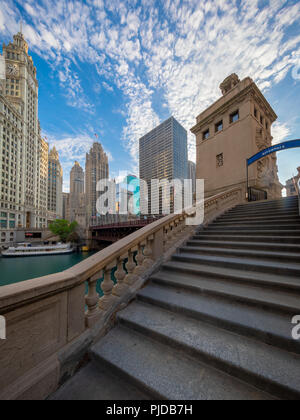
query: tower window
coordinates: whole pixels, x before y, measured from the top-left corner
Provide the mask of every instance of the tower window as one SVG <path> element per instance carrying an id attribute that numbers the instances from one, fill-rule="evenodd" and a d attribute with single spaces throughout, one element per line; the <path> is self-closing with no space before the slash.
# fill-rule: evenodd
<path id="1" fill-rule="evenodd" d="M 222 120 L 216 124 L 215 127 L 215 132 L 219 132 L 223 130 L 223 120 Z"/>
<path id="2" fill-rule="evenodd" d="M 230 115 L 230 123 L 233 123 L 239 120 L 239 110 L 236 111 Z"/>
<path id="3" fill-rule="evenodd" d="M 204 133 L 203 131 L 203 140 L 205 140 L 209 138 L 210 136 L 210 132 L 208 128 Z"/>
<path id="4" fill-rule="evenodd" d="M 224 157 L 222 152 L 221 154 L 217 155 L 216 158 L 216 163 L 217 167 L 222 167 L 224 164 Z"/>

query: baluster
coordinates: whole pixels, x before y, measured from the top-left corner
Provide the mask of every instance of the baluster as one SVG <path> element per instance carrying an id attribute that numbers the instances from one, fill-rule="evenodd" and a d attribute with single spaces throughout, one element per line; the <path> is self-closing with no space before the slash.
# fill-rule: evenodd
<path id="1" fill-rule="evenodd" d="M 129 285 L 133 285 L 138 278 L 138 276 L 134 273 L 136 266 L 136 265 L 134 261 L 134 255 L 132 250 L 129 250 L 128 255 L 128 261 L 126 265 L 126 270 L 127 268 L 128 273 L 125 279 L 125 283 Z"/>
<path id="2" fill-rule="evenodd" d="M 185 227 L 185 218 L 183 214 L 180 218 L 179 223 L 178 234 L 178 236 L 180 239 L 184 231 Z"/>
<path id="3" fill-rule="evenodd" d="M 93 319 L 97 317 L 99 313 L 99 309 L 98 305 L 100 297 L 96 289 L 98 278 L 99 280 L 102 276 L 102 272 L 100 272 L 88 279 L 88 293 L 85 298 L 85 301 L 87 306 L 86 319 L 87 326 L 89 327 L 93 324 Z"/>
<path id="4" fill-rule="evenodd" d="M 169 237 L 170 237 L 169 241 L 170 245 L 172 245 L 174 241 L 175 238 L 174 233 L 175 226 L 175 222 L 173 222 L 169 225 L 171 226 L 170 233 Z"/>
<path id="5" fill-rule="evenodd" d="M 167 251 L 169 247 L 168 240 L 169 231 L 170 227 L 169 226 L 165 226 L 164 229 L 164 252 L 166 252 Z"/>
<path id="6" fill-rule="evenodd" d="M 115 278 L 117 279 L 117 283 L 114 287 L 113 290 L 113 294 L 120 297 L 125 294 L 128 289 L 128 285 L 124 282 L 126 275 L 126 273 L 124 269 L 123 264 L 124 263 L 123 258 L 119 257 L 117 261 L 117 270 L 115 273 Z"/>
<path id="7" fill-rule="evenodd" d="M 138 246 L 138 252 L 136 257 L 137 265 L 135 268 L 134 273 L 135 274 L 138 276 L 140 276 L 144 273 L 145 269 L 145 268 L 143 265 L 143 263 L 145 259 L 145 257 L 143 253 L 142 245 L 141 242 Z"/>
<path id="8" fill-rule="evenodd" d="M 101 285 L 101 288 L 104 294 L 104 296 L 100 299 L 99 304 L 100 309 L 104 311 L 108 310 L 109 308 L 113 303 L 115 299 L 115 297 L 112 293 L 113 287 L 114 287 L 114 283 L 111 278 L 111 273 L 112 269 L 115 265 L 116 264 L 112 264 L 104 268 L 104 279 Z"/>
<path id="9" fill-rule="evenodd" d="M 152 245 L 152 243 L 154 239 L 153 235 L 152 235 L 148 237 L 146 241 L 146 245 L 144 250 L 144 254 L 145 258 L 143 264 L 143 266 L 147 269 L 148 269 L 152 266 L 154 262 L 152 258 L 151 258 L 153 254 Z"/>

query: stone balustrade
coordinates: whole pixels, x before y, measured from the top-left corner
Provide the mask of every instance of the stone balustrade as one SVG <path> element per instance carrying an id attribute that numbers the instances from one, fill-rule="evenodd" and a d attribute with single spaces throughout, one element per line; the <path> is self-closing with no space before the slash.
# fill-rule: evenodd
<path id="1" fill-rule="evenodd" d="M 175 250 L 192 232 L 197 226 L 189 226 L 187 222 L 195 216 L 195 209 L 181 214 L 172 214 L 156 221 L 110 246 L 73 267 L 63 272 L 6 286 L 0 287 L 0 315 L 4 316 L 7 324 L 7 340 L 0 340 L 0 400 L 11 399 L 44 398 L 54 391 L 60 383 L 73 374 L 90 345 L 101 338 L 113 324 L 115 313 L 130 302 L 149 277 Z M 235 188 L 207 199 L 204 204 L 205 214 L 204 224 L 210 222 L 226 210 L 244 201 L 243 191 L 239 188 Z M 99 279 L 102 279 L 100 286 L 102 291 L 101 296 L 98 292 Z"/>

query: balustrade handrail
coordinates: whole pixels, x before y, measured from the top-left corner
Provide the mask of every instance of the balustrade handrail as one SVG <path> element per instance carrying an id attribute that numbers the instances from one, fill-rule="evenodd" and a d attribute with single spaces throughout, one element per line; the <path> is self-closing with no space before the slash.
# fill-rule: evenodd
<path id="1" fill-rule="evenodd" d="M 180 214 L 172 214 L 164 217 L 146 226 L 113 244 L 103 250 L 72 267 L 62 272 L 5 286 L 0 287 L 0 308 L 1 312 L 14 307 L 22 306 L 22 302 L 39 300 L 44 296 L 59 293 L 81 284 L 96 275 L 100 272 L 136 247 L 140 246 L 141 243 L 165 227 L 183 217 L 184 224 L 186 218 L 195 216 L 195 206 Z M 228 190 L 226 190 L 204 200 L 204 207 L 209 207 L 210 204 L 237 191 L 241 191 L 241 187 L 235 187 Z"/>

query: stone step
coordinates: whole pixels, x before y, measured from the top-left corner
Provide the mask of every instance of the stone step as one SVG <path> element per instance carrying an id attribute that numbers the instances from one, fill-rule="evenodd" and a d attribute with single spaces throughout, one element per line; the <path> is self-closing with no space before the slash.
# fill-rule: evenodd
<path id="1" fill-rule="evenodd" d="M 291 323 L 292 315 L 281 311 L 277 311 L 273 308 L 269 310 L 251 302 L 242 302 L 229 299 L 227 296 L 221 296 L 209 294 L 204 295 L 194 292 L 196 290 L 179 287 L 174 283 L 161 283 L 152 283 L 138 293 L 138 300 L 147 303 L 164 308 L 178 314 L 183 314 L 188 316 L 245 336 L 254 338 L 266 344 L 272 345 L 294 353 L 300 355 L 300 342 L 292 339 L 292 325 Z"/>
<path id="2" fill-rule="evenodd" d="M 284 275 L 273 274 L 250 271 L 246 271 L 242 269 L 237 269 L 221 267 L 215 267 L 210 265 L 185 263 L 171 260 L 165 263 L 162 267 L 161 272 L 172 271 L 179 275 L 186 274 L 207 279 L 211 278 L 224 280 L 228 279 L 237 283 L 253 285 L 269 288 L 273 290 L 279 289 L 291 293 L 300 293 L 300 282 L 298 277 L 288 277 Z"/>
<path id="3" fill-rule="evenodd" d="M 300 356 L 293 354 L 246 337 L 235 334 L 208 324 L 204 322 L 151 305 L 137 302 L 118 314 L 118 319 L 121 324 L 157 341 L 189 355 L 200 362 L 211 366 L 250 384 L 255 387 L 283 399 L 300 399 Z"/>
<path id="4" fill-rule="evenodd" d="M 259 230 L 272 232 L 271 233 L 273 234 L 278 231 L 292 230 L 300 233 L 300 223 L 295 224 L 291 223 L 286 225 L 276 224 L 256 224 L 246 223 L 242 225 L 237 225 L 233 223 L 234 224 L 223 225 L 225 226 L 214 224 L 209 225 L 205 230 L 206 232 L 210 231 L 219 230 L 223 230 L 225 231 L 230 229 L 230 230 L 234 229 L 236 231 L 244 230 L 248 230 L 259 231 Z"/>
<path id="5" fill-rule="evenodd" d="M 206 364 L 202 363 L 178 350 L 156 341 L 142 334 L 123 326 L 118 326 L 112 330 L 98 343 L 92 349 L 91 355 L 94 361 L 101 366 L 105 365 L 125 378 L 129 382 L 148 394 L 152 395 L 154 399 L 167 400 L 258 400 L 271 399 L 270 395 L 265 393 L 242 381 Z"/>
<path id="6" fill-rule="evenodd" d="M 255 228 L 258 227 L 258 228 L 262 226 L 270 226 L 274 227 L 275 225 L 287 228 L 287 227 L 292 226 L 298 226 L 298 230 L 300 227 L 300 217 L 296 218 L 298 219 L 276 219 L 270 220 L 266 219 L 262 220 L 249 220 L 251 219 L 243 220 L 234 220 L 236 219 L 230 220 L 218 220 L 214 222 L 209 226 L 214 227 L 223 227 L 232 226 L 236 227 L 245 226 L 251 226 Z"/>
<path id="7" fill-rule="evenodd" d="M 269 261 L 273 260 L 285 262 L 298 263 L 300 262 L 300 252 L 286 252 L 270 250 L 269 251 L 263 250 L 239 249 L 234 248 L 212 247 L 201 247 L 189 245 L 188 246 L 180 247 L 179 252 L 184 254 L 186 253 L 190 253 L 202 255 L 228 256 L 231 257 L 235 256 L 238 257 L 243 257 L 255 259 L 261 259 Z"/>
<path id="8" fill-rule="evenodd" d="M 300 239 L 300 233 L 297 231 L 293 231 L 289 230 L 285 231 L 281 231 L 277 233 L 270 231 L 259 231 L 251 230 L 237 231 L 231 230 L 223 231 L 208 231 L 205 229 L 201 229 L 192 237 L 197 239 L 208 238 L 223 238 L 236 238 L 240 238 L 252 241 L 252 240 L 257 241 L 259 237 L 262 241 L 273 242 L 282 241 L 286 241 L 290 243 L 298 243 Z M 274 235 L 273 237 L 272 232 Z"/>
<path id="9" fill-rule="evenodd" d="M 236 208 L 253 208 L 265 206 L 275 207 L 278 206 L 287 206 L 291 204 L 295 204 L 294 205 L 298 204 L 298 197 L 296 196 L 294 197 L 284 198 L 273 200 L 268 200 L 256 202 L 252 202 L 244 204 L 237 205 Z"/>
<path id="10" fill-rule="evenodd" d="M 285 214 L 279 215 L 278 214 L 261 216 L 255 215 L 249 215 L 247 216 L 243 214 L 241 215 L 236 216 L 230 215 L 224 215 L 215 220 L 217 221 L 231 222 L 248 221 L 246 220 L 253 221 L 262 221 L 266 220 L 271 221 L 278 221 L 285 220 L 300 221 L 300 217 L 299 214 L 295 214 L 295 213 L 288 214 L 284 213 Z"/>
<path id="11" fill-rule="evenodd" d="M 258 240 L 255 242 L 246 242 L 246 237 L 244 242 L 240 241 L 222 240 L 196 240 L 194 239 L 187 241 L 186 245 L 194 247 L 214 247 L 218 248 L 239 249 L 247 249 L 261 251 L 259 250 L 266 251 L 284 252 L 299 253 L 299 259 L 300 257 L 300 244 L 286 243 L 281 243 L 259 242 Z"/>
<path id="12" fill-rule="evenodd" d="M 240 228 L 234 229 L 236 228 L 226 228 L 206 228 L 201 231 L 207 235 L 211 234 L 215 235 L 217 234 L 221 235 L 225 234 L 238 235 L 248 235 L 271 236 L 271 238 L 274 234 L 281 236 L 300 236 L 300 230 L 290 229 L 290 227 L 285 229 L 281 229 L 277 232 L 273 230 L 268 227 L 264 229 L 256 229 L 248 227 Z"/>
<path id="13" fill-rule="evenodd" d="M 278 236 L 280 235 L 272 236 L 246 235 L 234 234 L 235 233 L 217 234 L 212 234 L 206 235 L 203 230 L 203 233 L 200 232 L 192 237 L 193 240 L 202 241 L 208 240 L 219 241 L 226 241 L 255 242 L 259 241 L 271 243 L 294 244 L 300 244 L 300 236 Z"/>
<path id="14" fill-rule="evenodd" d="M 221 296 L 225 296 L 233 301 L 243 302 L 260 305 L 261 307 L 270 308 L 287 312 L 292 316 L 300 313 L 300 296 L 299 292 L 293 291 L 285 291 L 278 289 L 271 290 L 263 285 L 239 283 L 232 279 L 215 279 L 204 276 L 187 274 L 164 270 L 152 276 L 151 280 L 159 284 L 161 283 L 171 286 L 184 288 L 196 291 L 194 292 L 204 295 Z"/>
<path id="15" fill-rule="evenodd" d="M 291 207 L 281 208 L 275 208 L 269 207 L 271 208 L 257 209 L 253 208 L 245 209 L 234 208 L 226 212 L 225 214 L 239 215 L 246 214 L 252 215 L 256 214 L 261 216 L 271 214 L 277 214 L 294 213 L 298 213 L 299 215 L 299 207 L 297 206 L 289 206 Z"/>
<path id="16" fill-rule="evenodd" d="M 243 258 L 236 257 L 220 256 L 198 255 L 190 253 L 180 254 L 173 254 L 172 260 L 188 263 L 201 264 L 223 267 L 224 268 L 241 269 L 264 273 L 279 274 L 288 276 L 299 277 L 300 279 L 300 263 L 288 263 L 263 260 L 257 260 L 243 257 Z"/>
<path id="17" fill-rule="evenodd" d="M 121 377 L 114 375 L 109 369 L 92 362 L 83 368 L 67 382 L 53 395 L 48 400 L 65 401 L 98 401 L 104 400 L 108 401 L 115 400 L 135 400 L 133 401 L 148 400 L 152 397 L 142 392 Z"/>

